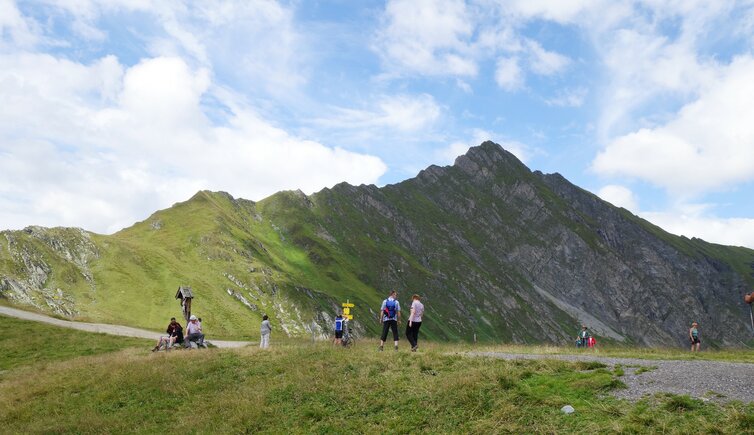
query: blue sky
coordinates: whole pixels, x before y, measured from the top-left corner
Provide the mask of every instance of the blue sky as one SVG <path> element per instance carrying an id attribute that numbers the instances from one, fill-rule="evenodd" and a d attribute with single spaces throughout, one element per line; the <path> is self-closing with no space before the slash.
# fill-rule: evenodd
<path id="1" fill-rule="evenodd" d="M 722 243 L 754 247 L 754 106 L 754 1 L 672 1 L 532 0 L 250 1 L 154 2 L 135 0 L 0 0 L 0 227 L 18 229 L 31 224 L 77 226 L 103 233 L 113 232 L 204 189 L 228 191 L 235 196 L 258 200 L 278 190 L 299 188 L 310 193 L 339 182 L 389 184 L 408 178 L 430 164 L 447 165 L 470 147 L 490 138 L 512 151 L 532 169 L 561 173 L 573 182 L 675 233 Z"/>

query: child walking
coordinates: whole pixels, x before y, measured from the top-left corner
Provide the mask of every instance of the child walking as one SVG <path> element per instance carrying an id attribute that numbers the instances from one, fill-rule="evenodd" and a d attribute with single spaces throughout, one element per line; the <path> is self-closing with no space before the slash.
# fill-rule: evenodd
<path id="1" fill-rule="evenodd" d="M 260 331 L 261 333 L 260 348 L 265 349 L 269 347 L 269 342 L 271 330 L 272 329 L 267 315 L 264 315 L 261 325 Z"/>

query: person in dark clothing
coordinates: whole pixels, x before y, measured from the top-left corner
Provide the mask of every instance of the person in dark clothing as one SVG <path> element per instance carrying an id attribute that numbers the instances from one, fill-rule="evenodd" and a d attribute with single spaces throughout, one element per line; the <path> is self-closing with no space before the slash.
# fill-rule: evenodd
<path id="1" fill-rule="evenodd" d="M 159 350 L 162 345 L 166 345 L 166 349 L 169 349 L 175 343 L 183 343 L 183 328 L 176 320 L 173 316 L 166 330 L 167 336 L 162 336 L 159 340 L 153 351 Z"/>

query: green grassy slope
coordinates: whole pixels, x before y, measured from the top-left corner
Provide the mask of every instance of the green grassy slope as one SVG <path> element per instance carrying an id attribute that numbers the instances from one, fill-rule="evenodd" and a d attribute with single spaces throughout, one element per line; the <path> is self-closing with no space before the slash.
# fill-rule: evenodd
<path id="1" fill-rule="evenodd" d="M 140 347 L 146 350 L 155 343 L 149 340 L 90 333 L 47 325 L 41 323 L 0 316 L 0 347 L 0 380 L 9 376 L 9 370 L 31 365 L 42 366 L 50 362 L 66 360 L 83 356 L 98 355 L 132 347 Z"/>
<path id="2" fill-rule="evenodd" d="M 420 353 L 375 352 L 371 346 L 345 350 L 322 344 L 313 345 L 297 341 L 286 341 L 265 352 L 258 349 L 191 351 L 154 354 L 137 349 L 49 364 L 33 377 L 26 376 L 36 365 L 0 378 L 0 426 L 3 432 L 110 433 L 164 433 L 169 432 L 212 433 L 330 433 L 334 432 L 453 433 L 753 433 L 754 429 L 754 405 L 731 404 L 717 405 L 685 397 L 661 395 L 634 403 L 613 399 L 608 393 L 622 386 L 619 372 L 597 363 L 570 363 L 559 361 L 508 361 L 458 356 L 459 348 L 431 345 Z M 561 414 L 560 408 L 568 403 L 576 409 L 575 415 Z"/>

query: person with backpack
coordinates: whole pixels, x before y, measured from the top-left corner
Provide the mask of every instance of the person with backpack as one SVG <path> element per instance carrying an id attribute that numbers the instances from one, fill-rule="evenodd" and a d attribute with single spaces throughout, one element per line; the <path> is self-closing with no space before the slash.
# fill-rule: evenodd
<path id="1" fill-rule="evenodd" d="M 345 322 L 342 313 L 338 313 L 335 319 L 335 325 L 334 330 L 335 334 L 334 343 L 336 345 L 341 345 L 342 343 L 343 334 Z"/>
<path id="2" fill-rule="evenodd" d="M 689 337 L 691 344 L 691 350 L 692 352 L 696 351 L 700 351 L 700 344 L 701 344 L 699 336 L 698 326 L 698 322 L 693 322 L 691 327 L 689 330 Z"/>
<path id="3" fill-rule="evenodd" d="M 418 348 L 418 335 L 422 322 L 422 316 L 424 311 L 424 307 L 420 300 L 422 298 L 417 294 L 412 295 L 412 305 L 411 303 L 409 318 L 406 331 L 406 335 L 407 339 L 411 345 L 411 351 L 416 352 Z"/>
<path id="4" fill-rule="evenodd" d="M 260 329 L 261 337 L 260 344 L 260 348 L 265 349 L 269 348 L 269 342 L 271 331 L 271 325 L 268 316 L 264 314 Z"/>
<path id="5" fill-rule="evenodd" d="M 398 324 L 400 321 L 400 305 L 397 299 L 397 292 L 394 290 L 390 292 L 389 297 L 382 302 L 380 313 L 380 322 L 383 327 L 379 349 L 379 351 L 383 351 L 385 341 L 387 337 L 388 330 L 392 330 L 394 341 L 394 350 L 397 351 L 399 338 L 398 329 Z"/>

